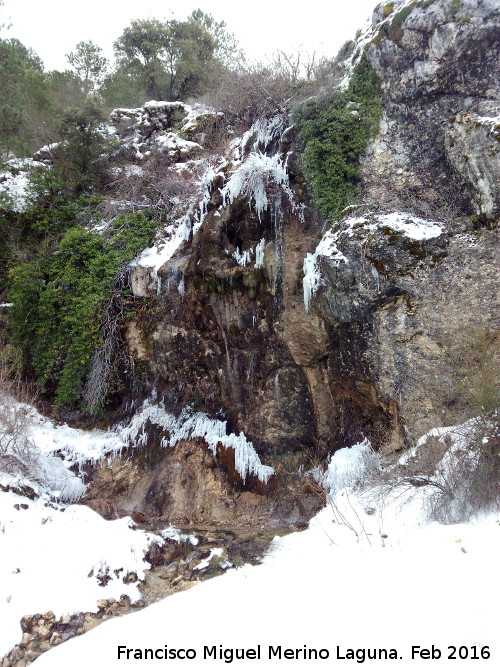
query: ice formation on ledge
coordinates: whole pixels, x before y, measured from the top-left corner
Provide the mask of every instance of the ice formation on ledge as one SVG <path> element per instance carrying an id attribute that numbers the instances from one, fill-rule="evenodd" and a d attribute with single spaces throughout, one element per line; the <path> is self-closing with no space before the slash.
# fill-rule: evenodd
<path id="1" fill-rule="evenodd" d="M 161 287 L 161 281 L 158 275 L 158 271 L 190 237 L 199 230 L 208 212 L 208 206 L 211 196 L 213 179 L 220 173 L 220 169 L 224 166 L 226 160 L 222 159 L 215 164 L 208 161 L 204 162 L 205 169 L 200 179 L 193 183 L 193 191 L 185 212 L 181 214 L 182 204 L 177 207 L 178 218 L 172 225 L 159 231 L 159 235 L 163 235 L 163 239 L 157 240 L 155 245 L 145 249 L 128 265 L 132 268 L 138 266 L 150 269 L 152 282 L 157 286 L 158 295 Z"/>
<path id="2" fill-rule="evenodd" d="M 236 261 L 239 265 L 244 267 L 251 262 L 251 258 L 254 251 L 253 247 L 241 253 L 238 247 L 235 252 L 231 255 Z"/>
<path id="3" fill-rule="evenodd" d="M 297 213 L 303 221 L 303 207 L 296 202 L 290 186 L 286 163 L 286 159 L 281 156 L 279 144 L 272 156 L 265 152 L 272 149 L 271 143 L 280 138 L 285 130 L 285 120 L 283 116 L 277 115 L 268 120 L 260 119 L 238 140 L 233 144 L 233 164 L 237 166 L 221 191 L 224 206 L 230 205 L 236 198 L 242 195 L 248 199 L 249 207 L 254 209 L 261 222 L 262 215 L 271 205 L 267 194 L 270 189 L 279 192 L 280 200 L 284 195 L 292 211 Z"/>
<path id="4" fill-rule="evenodd" d="M 254 268 L 262 268 L 264 259 L 265 238 L 262 238 L 260 242 L 255 247 L 251 247 L 243 252 L 242 253 L 238 247 L 231 255 L 239 265 L 245 267 L 251 262 L 255 254 Z M 228 249 L 225 253 L 229 254 Z"/>
<path id="5" fill-rule="evenodd" d="M 371 458 L 376 461 L 379 455 L 373 452 L 371 444 L 366 437 L 362 442 L 354 444 L 352 447 L 339 449 L 334 453 L 329 462 L 327 471 L 321 475 L 319 480 L 322 485 L 330 494 L 334 495 L 339 492 L 342 488 L 347 487 L 353 489 L 362 482 L 367 473 L 367 460 Z"/>
<path id="6" fill-rule="evenodd" d="M 304 305 L 306 312 L 308 312 L 311 299 L 313 295 L 320 286 L 322 282 L 318 260 L 320 256 L 328 257 L 337 265 L 342 262 L 348 263 L 347 258 L 341 253 L 337 247 L 338 232 L 336 233 L 329 230 L 324 235 L 313 254 L 307 253 L 303 263 L 304 276 L 303 281 Z"/>
<path id="7" fill-rule="evenodd" d="M 200 437 L 204 439 L 213 455 L 216 455 L 218 442 L 224 447 L 234 449 L 235 467 L 244 483 L 249 475 L 254 475 L 265 484 L 274 473 L 273 468 L 262 464 L 258 455 L 254 448 L 252 443 L 248 441 L 243 433 L 237 435 L 233 433 L 227 435 L 227 422 L 213 419 L 201 412 L 193 412 L 189 409 L 184 409 L 179 418 L 165 411 L 163 406 L 146 400 L 141 409 L 132 419 L 128 425 L 118 430 L 119 436 L 123 444 L 131 444 L 137 446 L 144 446 L 147 441 L 147 432 L 145 428 L 147 422 L 161 427 L 167 434 L 162 439 L 160 444 L 164 447 L 174 447 L 179 441 Z"/>
<path id="8" fill-rule="evenodd" d="M 268 156 L 260 152 L 250 154 L 247 158 L 233 174 L 221 191 L 224 203 L 226 206 L 232 203 L 238 196 L 243 195 L 248 198 L 249 206 L 254 208 L 261 222 L 262 213 L 268 209 L 269 205 L 267 194 L 267 188 L 273 185 L 283 189 L 286 193 L 290 202 L 294 198 L 289 186 L 287 170 L 279 154 Z"/>

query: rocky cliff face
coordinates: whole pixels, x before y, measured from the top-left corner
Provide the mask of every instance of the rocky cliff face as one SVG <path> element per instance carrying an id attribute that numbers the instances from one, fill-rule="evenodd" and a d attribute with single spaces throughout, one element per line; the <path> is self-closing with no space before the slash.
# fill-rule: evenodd
<path id="1" fill-rule="evenodd" d="M 387 451 L 401 448 L 434 426 L 452 423 L 479 409 L 497 353 L 498 309 L 496 282 L 499 163 L 498 4 L 484 0 L 391 3 L 376 10 L 371 24 L 359 38 L 352 59 L 365 51 L 381 80 L 384 114 L 379 133 L 363 157 L 362 204 L 327 233 L 308 193 L 294 130 L 283 115 L 260 121 L 220 155 L 208 154 L 219 116 L 161 102 L 141 110 L 115 112 L 116 133 L 127 138 L 129 169 L 160 160 L 168 173 L 161 186 L 182 200 L 182 182 L 191 184 L 192 199 L 185 198 L 183 212 L 154 249 L 144 252 L 133 270 L 132 285 L 136 298 L 144 300 L 126 332 L 130 352 L 166 411 L 177 415 L 187 406 L 227 421 L 228 432 L 244 432 L 264 462 L 283 472 L 266 488 L 235 473 L 234 453 L 215 457 L 232 479 L 232 493 L 221 473 L 188 437 L 179 449 L 122 478 L 112 495 L 120 507 L 187 521 L 233 523 L 239 515 L 238 503 L 256 508 L 249 523 L 267 521 L 300 464 L 324 459 L 328 453 L 366 438 Z M 291 500 L 281 515 L 297 521 L 309 514 L 316 502 Z M 103 472 L 92 493 L 95 501 L 109 481 Z M 153 427 L 148 434 L 150 446 L 160 437 Z M 248 490 L 265 494 L 250 503 Z M 181 126 L 183 139 L 173 131 Z"/>

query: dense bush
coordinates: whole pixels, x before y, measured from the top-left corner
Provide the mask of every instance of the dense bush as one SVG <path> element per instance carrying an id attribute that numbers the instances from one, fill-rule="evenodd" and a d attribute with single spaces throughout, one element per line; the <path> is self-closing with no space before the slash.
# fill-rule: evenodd
<path id="1" fill-rule="evenodd" d="M 117 216 L 106 237 L 77 226 L 67 230 L 58 245 L 56 251 L 31 261 L 18 264 L 11 268 L 9 275 L 11 285 L 9 295 L 13 305 L 10 310 L 11 341 L 23 350 L 28 366 L 33 370 L 38 386 L 54 395 L 56 405 L 70 405 L 81 398 L 94 351 L 103 345 L 102 315 L 105 303 L 114 292 L 127 289 L 115 282 L 120 268 L 130 262 L 137 253 L 150 244 L 158 225 L 144 211 Z"/>
<path id="2" fill-rule="evenodd" d="M 360 175 L 359 160 L 367 145 L 369 138 L 376 132 L 381 118 L 380 85 L 377 75 L 364 55 L 355 68 L 346 91 L 306 102 L 294 112 L 294 122 L 298 125 L 299 135 L 304 145 L 303 160 L 307 178 L 311 184 L 316 205 L 326 218 L 331 222 L 338 218 L 345 207 L 355 202 Z"/>

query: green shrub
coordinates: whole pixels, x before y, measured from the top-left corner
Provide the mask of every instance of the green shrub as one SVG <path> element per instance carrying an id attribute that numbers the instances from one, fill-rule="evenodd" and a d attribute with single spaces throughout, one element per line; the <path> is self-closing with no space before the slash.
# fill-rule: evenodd
<path id="1" fill-rule="evenodd" d="M 396 13 L 392 21 L 392 26 L 395 28 L 401 28 L 402 24 L 413 10 L 413 4 L 405 7 Z"/>
<path id="2" fill-rule="evenodd" d="M 23 348 L 28 366 L 32 369 L 38 385 L 53 396 L 56 405 L 62 406 L 74 403 L 81 398 L 85 381 L 88 375 L 93 352 L 103 345 L 102 316 L 105 302 L 117 291 L 116 277 L 121 266 L 131 261 L 136 254 L 151 243 L 158 224 L 143 212 L 119 215 L 112 224 L 107 238 L 80 227 L 74 227 L 66 231 L 55 251 L 32 261 L 19 264 L 11 268 L 9 297 L 13 304 L 9 312 L 12 342 Z"/>
<path id="3" fill-rule="evenodd" d="M 34 172 L 30 179 L 30 187 L 32 194 L 32 201 L 18 217 L 18 224 L 20 228 L 22 242 L 38 241 L 49 235 L 56 237 L 74 225 L 83 210 L 94 208 L 102 200 L 99 195 L 76 194 L 68 182 L 63 170 L 59 165 L 54 167 Z"/>
<path id="4" fill-rule="evenodd" d="M 359 163 L 360 157 L 366 148 L 369 138 L 376 132 L 381 118 L 380 85 L 378 77 L 364 55 L 352 74 L 348 89 L 333 96 L 307 102 L 294 112 L 294 119 L 304 146 L 303 159 L 306 176 L 312 187 L 315 203 L 323 215 L 331 222 L 337 219 L 345 207 L 355 202 L 360 178 Z"/>

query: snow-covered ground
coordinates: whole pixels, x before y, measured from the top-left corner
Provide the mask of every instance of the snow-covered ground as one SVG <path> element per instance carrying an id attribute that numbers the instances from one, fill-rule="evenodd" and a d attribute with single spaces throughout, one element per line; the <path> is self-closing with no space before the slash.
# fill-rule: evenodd
<path id="1" fill-rule="evenodd" d="M 395 503 L 371 513 L 372 504 L 344 489 L 338 492 L 332 504 L 318 514 L 306 531 L 275 539 L 261 566 L 245 566 L 166 599 L 132 615 L 113 620 L 40 656 L 38 667 L 118 665 L 132 660 L 144 659 L 146 648 L 157 652 L 148 665 L 183 659 L 165 654 L 165 647 L 176 651 L 191 649 L 189 665 L 226 664 L 232 660 L 246 664 L 278 664 L 294 655 L 294 663 L 353 664 L 368 661 L 368 650 L 377 652 L 376 664 L 396 659 L 401 667 L 426 663 L 433 649 L 439 664 L 500 665 L 500 645 L 498 629 L 498 602 L 500 590 L 497 574 L 500 539 L 499 516 L 488 516 L 471 525 L 422 525 L 419 498 L 402 507 Z M 236 661 L 236 648 L 248 650 L 247 658 Z M 304 657 L 303 648 L 318 650 L 318 657 Z M 260 659 L 255 660 L 255 653 L 260 645 Z"/>
<path id="2" fill-rule="evenodd" d="M 161 425 L 167 434 L 161 444 L 172 448 L 182 438 L 203 437 L 214 454 L 218 442 L 235 451 L 235 466 L 244 479 L 251 473 L 266 482 L 274 470 L 262 464 L 252 444 L 243 434 L 226 433 L 226 422 L 210 418 L 205 414 L 185 410 L 177 420 L 160 405 L 146 400 L 128 423 L 118 425 L 111 431 L 85 431 L 64 425 L 56 425 L 30 405 L 17 402 L 10 396 L 0 393 L 1 405 L 0 436 L 4 447 L 9 426 L 26 423 L 23 433 L 30 444 L 29 474 L 21 463 L 8 472 L 0 470 L 0 658 L 23 638 L 19 622 L 23 615 L 52 611 L 57 615 L 97 611 L 97 600 L 128 595 L 132 603 L 141 598 L 138 586 L 149 566 L 143 559 L 155 537 L 135 528 L 133 520 L 106 521 L 88 507 L 68 504 L 81 497 L 85 490 L 83 466 L 117 455 L 128 446 L 144 447 L 146 422 Z M 14 492 L 18 487 L 29 487 L 36 499 L 32 500 Z M 129 571 L 137 574 L 137 582 L 126 583 Z M 164 539 L 176 539 L 173 529 L 164 533 Z M 7 447 L 7 454 L 15 460 L 18 451 Z M 103 576 L 111 579 L 102 587 Z"/>
<path id="3" fill-rule="evenodd" d="M 118 600 L 121 595 L 128 595 L 133 603 L 141 598 L 138 585 L 149 565 L 143 558 L 155 536 L 131 528 L 135 523 L 128 518 L 107 522 L 88 507 L 73 505 L 66 508 L 47 505 L 44 499 L 30 500 L 11 492 L 0 492 L 0 657 L 11 650 L 22 638 L 20 623 L 22 616 L 52 610 L 58 617 L 83 611 L 98 612 L 97 600 L 112 597 Z M 134 583 L 125 583 L 124 578 L 130 572 L 135 572 L 139 579 Z M 111 577 L 105 588 L 100 585 L 103 577 Z"/>
<path id="4" fill-rule="evenodd" d="M 425 521 L 423 508 L 429 488 L 417 489 L 409 499 L 396 490 L 382 500 L 372 493 L 356 491 L 370 453 L 367 440 L 348 450 L 338 451 L 321 479 L 331 490 L 329 505 L 313 519 L 306 531 L 275 539 L 261 566 L 243 566 L 132 614 L 112 620 L 49 651 L 36 660 L 39 667 L 119 665 L 126 660 L 139 660 L 139 651 L 150 663 L 185 659 L 165 652 L 165 646 L 174 651 L 190 649 L 190 665 L 227 664 L 233 660 L 250 664 L 277 664 L 292 657 L 297 663 L 357 664 L 374 659 L 380 663 L 395 659 L 403 667 L 425 663 L 433 653 L 439 664 L 500 665 L 498 557 L 500 553 L 500 515 L 491 513 L 466 524 L 442 525 Z M 21 640 L 20 617 L 50 610 L 57 615 L 97 609 L 97 600 L 128 594 L 133 602 L 140 597 L 137 584 L 123 581 L 127 572 L 136 572 L 140 580 L 148 566 L 142 559 L 154 537 L 140 530 L 131 530 L 131 520 L 105 521 L 87 507 L 73 505 L 65 508 L 45 496 L 32 501 L 8 491 L 0 492 L 0 657 Z M 145 416 L 168 419 L 159 406 L 147 405 L 129 425 L 112 434 L 74 432 L 68 427 L 55 427 L 33 412 L 34 432 L 46 454 L 58 447 L 68 461 L 77 461 L 79 440 L 86 458 L 99 458 L 107 447 L 125 442 L 127 433 L 139 441 Z M 208 436 L 229 437 L 217 426 L 202 420 Z M 190 433 L 199 427 L 188 420 L 177 425 Z M 102 574 L 111 578 L 106 587 L 99 586 Z M 154 658 L 144 656 L 145 649 L 156 651 Z M 245 658 L 237 658 L 236 649 L 246 651 Z M 174 528 L 167 530 L 164 537 L 172 539 Z"/>

